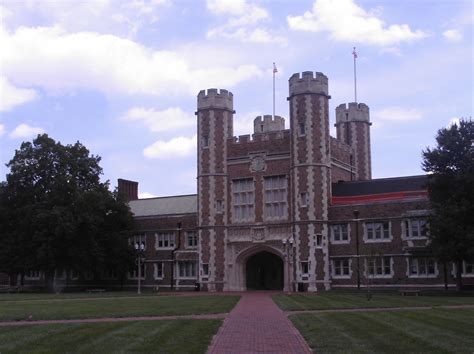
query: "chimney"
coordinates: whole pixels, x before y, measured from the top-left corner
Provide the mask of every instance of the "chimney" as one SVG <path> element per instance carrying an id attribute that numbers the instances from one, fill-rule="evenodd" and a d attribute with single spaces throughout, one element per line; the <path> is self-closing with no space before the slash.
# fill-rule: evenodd
<path id="1" fill-rule="evenodd" d="M 118 194 L 122 196 L 127 202 L 133 200 L 137 200 L 138 198 L 138 182 L 122 179 L 118 179 Z"/>

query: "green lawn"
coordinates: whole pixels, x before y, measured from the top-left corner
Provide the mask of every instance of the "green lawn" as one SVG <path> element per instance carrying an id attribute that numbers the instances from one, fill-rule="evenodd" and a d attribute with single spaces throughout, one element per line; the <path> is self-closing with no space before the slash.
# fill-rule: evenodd
<path id="1" fill-rule="evenodd" d="M 291 320 L 305 338 L 313 350 L 318 353 L 336 353 L 340 352 L 365 353 L 472 353 L 474 348 L 474 309 L 431 309 L 429 310 L 394 311 L 343 313 L 312 313 L 289 316 Z"/>
<path id="2" fill-rule="evenodd" d="M 102 317 L 156 316 L 226 313 L 230 311 L 241 297 L 237 296 L 165 296 L 121 297 L 106 297 L 89 298 L 43 299 L 38 300 L 34 298 L 18 300 L 6 300 L 0 301 L 0 321 L 13 320 L 22 320 L 31 315 L 34 320 L 97 318 Z"/>
<path id="3" fill-rule="evenodd" d="M 454 305 L 465 304 L 474 304 L 474 296 L 434 296 L 430 295 L 412 296 L 402 296 L 396 293 L 375 293 L 369 302 L 364 293 L 356 293 L 326 292 L 328 293 L 308 294 L 282 295 L 274 295 L 273 299 L 281 309 L 286 311 L 303 310 L 337 309 L 352 308 L 396 307 L 425 306 Z"/>
<path id="4" fill-rule="evenodd" d="M 0 327 L 0 353 L 115 353 L 125 352 L 162 353 L 205 353 L 208 346 L 213 336 L 221 325 L 222 320 L 173 320 L 168 321 L 116 322 L 106 323 L 30 325 L 26 326 Z"/>

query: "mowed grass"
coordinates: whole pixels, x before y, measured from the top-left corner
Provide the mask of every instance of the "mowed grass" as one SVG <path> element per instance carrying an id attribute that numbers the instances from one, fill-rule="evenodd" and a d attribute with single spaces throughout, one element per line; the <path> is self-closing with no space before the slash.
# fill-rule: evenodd
<path id="1" fill-rule="evenodd" d="M 451 305 L 474 304 L 474 296 L 434 296 L 430 295 L 412 296 L 402 296 L 397 293 L 377 293 L 373 295 L 370 301 L 367 300 L 366 294 L 362 293 L 322 292 L 324 293 L 312 294 L 278 295 L 273 296 L 273 299 L 281 309 L 286 311 L 305 310 L 345 309 L 348 308 L 373 308 L 396 307 L 430 306 Z"/>
<path id="2" fill-rule="evenodd" d="M 50 299 L 8 300 L 0 301 L 0 321 L 15 320 L 24 320 L 30 317 L 34 320 L 73 319 L 112 317 L 157 316 L 166 316 L 223 313 L 230 312 L 240 298 L 239 296 L 146 296 L 140 297 L 107 297 L 85 298 Z"/>
<path id="3" fill-rule="evenodd" d="M 176 320 L 165 321 L 121 322 L 74 324 L 58 324 L 0 327 L 0 353 L 111 353 L 132 352 L 155 353 L 205 353 L 207 348 L 222 322 L 221 320 Z"/>
<path id="4" fill-rule="evenodd" d="M 412 310 L 369 312 L 359 312 L 312 313 L 289 316 L 291 320 L 298 329 L 312 349 L 317 353 L 424 353 L 472 353 L 474 349 L 474 309 L 431 309 L 427 310 Z"/>

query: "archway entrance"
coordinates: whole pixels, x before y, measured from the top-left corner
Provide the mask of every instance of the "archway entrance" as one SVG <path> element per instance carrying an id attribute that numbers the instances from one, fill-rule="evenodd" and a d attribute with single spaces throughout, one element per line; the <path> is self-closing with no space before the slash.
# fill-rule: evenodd
<path id="1" fill-rule="evenodd" d="M 283 260 L 275 254 L 266 251 L 262 251 L 248 258 L 246 265 L 246 286 L 247 290 L 283 290 L 283 282 L 284 270 Z"/>

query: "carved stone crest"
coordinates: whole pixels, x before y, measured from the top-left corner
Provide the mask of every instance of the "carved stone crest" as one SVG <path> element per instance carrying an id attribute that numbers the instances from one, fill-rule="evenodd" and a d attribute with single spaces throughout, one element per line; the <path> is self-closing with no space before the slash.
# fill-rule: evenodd
<path id="1" fill-rule="evenodd" d="M 265 237 L 265 229 L 263 228 L 256 228 L 252 230 L 254 231 L 253 232 L 252 237 L 253 241 L 264 241 Z"/>
<path id="2" fill-rule="evenodd" d="M 260 155 L 258 155 L 253 157 L 252 157 L 250 165 L 250 171 L 253 172 L 257 172 L 265 170 L 265 168 L 266 166 L 264 157 Z"/>

